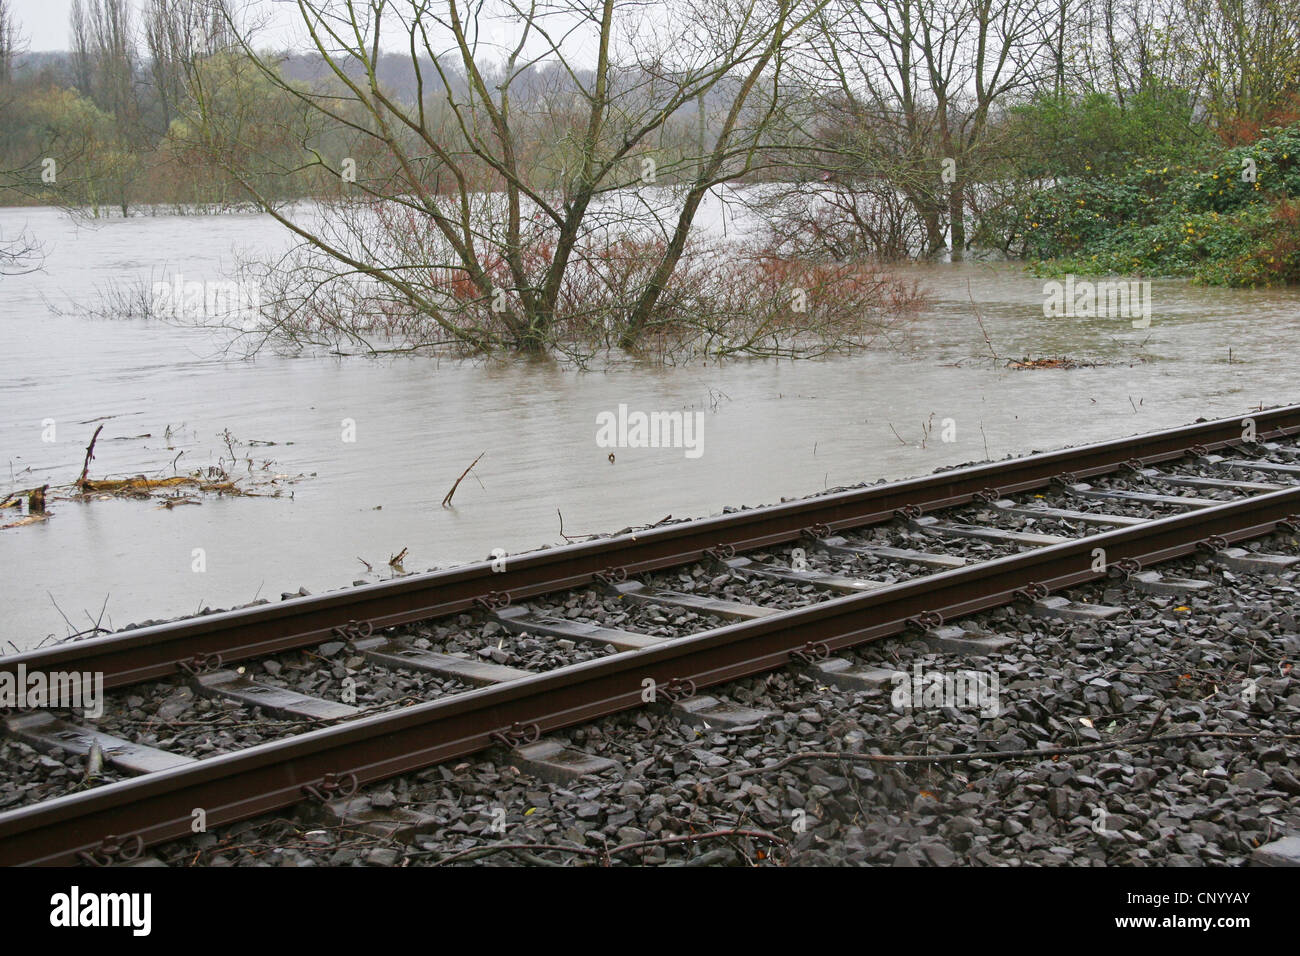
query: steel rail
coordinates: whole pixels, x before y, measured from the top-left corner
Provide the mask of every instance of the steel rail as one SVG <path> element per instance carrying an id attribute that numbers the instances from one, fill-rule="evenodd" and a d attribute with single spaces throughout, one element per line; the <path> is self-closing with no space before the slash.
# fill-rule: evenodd
<path id="1" fill-rule="evenodd" d="M 203 808 L 209 825 L 226 824 L 298 803 L 312 791 L 329 793 L 345 780 L 347 789 L 472 753 L 519 736 L 529 736 L 641 706 L 645 679 L 661 687 L 702 687 L 745 677 L 952 617 L 984 610 L 1103 577 L 1094 564 L 1095 549 L 1104 548 L 1106 564 L 1132 569 L 1269 533 L 1282 526 L 1295 530 L 1300 501 L 1299 486 L 1193 511 L 977 564 L 678 639 L 388 713 L 376 715 L 0 814 L 0 865 L 65 864 L 129 840 L 143 846 L 190 835 L 193 808 Z"/>
<path id="2" fill-rule="evenodd" d="M 506 570 L 498 573 L 488 561 L 271 605 L 229 611 L 1 657 L 0 672 L 73 670 L 103 674 L 105 687 L 118 687 L 171 675 L 193 662 L 216 659 L 227 662 L 291 650 L 324 640 L 352 626 L 379 629 L 590 584 L 602 573 L 617 568 L 631 575 L 693 562 L 722 546 L 742 551 L 790 542 L 810 529 L 838 530 L 888 521 L 901 509 L 933 510 L 967 503 L 979 498 L 1042 488 L 1064 473 L 1079 479 L 1113 471 L 1127 464 L 1147 465 L 1180 457 L 1192 449 L 1214 450 L 1244 445 L 1249 422 L 1258 441 L 1300 434 L 1300 404 L 1263 412 L 938 473 L 927 476 L 660 527 L 611 538 L 531 552 L 506 559 Z"/>

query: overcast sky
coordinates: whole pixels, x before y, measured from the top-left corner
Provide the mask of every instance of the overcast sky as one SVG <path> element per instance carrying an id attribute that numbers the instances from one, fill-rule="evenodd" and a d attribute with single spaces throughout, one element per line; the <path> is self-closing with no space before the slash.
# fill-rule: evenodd
<path id="1" fill-rule="evenodd" d="M 242 24 L 257 23 L 257 46 L 275 49 L 304 48 L 306 39 L 298 7 L 293 0 L 233 0 L 232 7 Z M 11 5 L 29 51 L 67 50 L 69 46 L 69 18 L 73 0 L 11 0 Z M 488 47 L 503 48 L 517 37 L 517 28 L 490 14 L 482 22 L 482 39 Z M 385 21 L 395 27 L 390 40 L 389 29 L 385 28 L 384 47 L 402 52 L 407 50 L 407 39 L 396 20 L 399 10 L 410 8 L 410 0 L 400 0 L 392 5 Z M 567 36 L 563 46 L 569 56 L 579 61 L 595 54 L 585 35 L 567 34 L 562 29 L 556 34 Z M 144 0 L 128 0 L 138 13 L 135 22 L 139 26 Z M 656 8 L 655 3 L 641 3 L 631 6 L 644 12 Z M 485 8 L 499 12 L 503 5 L 489 0 Z M 659 21 L 663 11 L 650 15 L 649 20 Z M 547 20 L 548 26 L 557 27 L 556 21 Z M 436 36 L 440 31 L 433 27 L 431 32 Z M 434 7 L 441 13 L 446 7 Z"/>
<path id="2" fill-rule="evenodd" d="M 12 6 L 22 34 L 28 39 L 28 48 L 34 51 L 67 49 L 68 25 L 71 0 L 17 0 Z"/>
<path id="3" fill-rule="evenodd" d="M 69 46 L 69 17 L 73 0 L 12 0 L 12 5 L 22 33 L 28 40 L 28 49 L 32 51 L 67 50 Z M 240 0 L 238 7 L 247 6 L 262 13 L 280 17 L 281 22 L 287 22 L 286 14 L 296 13 L 296 7 L 291 4 L 276 3 L 271 0 Z M 278 39 L 283 40 L 291 38 L 292 31 L 285 29 L 280 31 Z M 130 0 L 137 12 L 142 8 L 142 0 Z"/>

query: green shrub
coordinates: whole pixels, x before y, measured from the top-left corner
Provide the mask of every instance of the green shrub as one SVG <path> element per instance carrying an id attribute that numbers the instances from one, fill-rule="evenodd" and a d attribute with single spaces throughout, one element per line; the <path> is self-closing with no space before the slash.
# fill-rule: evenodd
<path id="1" fill-rule="evenodd" d="M 1299 210 L 1292 200 L 1300 199 L 1300 123 L 1271 131 L 1254 144 L 1221 150 L 1199 168 L 1137 160 L 1120 172 L 1062 178 L 1050 188 L 1029 198 L 1021 216 L 1023 247 L 1038 273 L 1129 274 L 1188 276 L 1202 282 L 1226 285 L 1257 285 L 1300 282 Z"/>

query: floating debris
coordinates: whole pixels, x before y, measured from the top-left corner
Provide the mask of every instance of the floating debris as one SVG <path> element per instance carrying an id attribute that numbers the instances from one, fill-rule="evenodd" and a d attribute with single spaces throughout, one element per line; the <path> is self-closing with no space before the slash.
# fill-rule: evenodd
<path id="1" fill-rule="evenodd" d="M 89 477 L 90 464 L 94 460 L 96 444 L 104 427 L 101 423 L 96 429 L 86 449 L 82 471 L 74 483 L 55 487 L 54 500 L 108 500 L 114 498 L 153 499 L 159 501 L 159 510 L 170 510 L 180 505 L 201 505 L 203 494 L 248 497 L 281 497 L 284 486 L 305 478 L 303 474 L 293 475 L 275 470 L 275 462 L 267 459 L 256 464 L 249 454 L 239 455 L 236 445 L 261 446 L 278 444 L 262 440 L 240 444 L 227 428 L 221 435 L 230 458 L 218 458 L 218 464 L 181 475 L 151 477 L 143 474 L 122 478 L 93 479 Z M 40 487 L 11 492 L 0 500 L 0 510 L 26 508 L 26 514 L 0 526 L 4 530 L 41 522 L 50 517 L 46 504 L 46 496 L 51 487 L 47 484 Z M 247 474 L 236 477 L 231 474 L 236 465 L 246 464 Z M 180 455 L 173 459 L 173 468 Z"/>
<path id="2" fill-rule="evenodd" d="M 1099 363 L 1079 360 L 1063 356 L 1032 359 L 1027 357 L 1018 361 L 1009 359 L 1006 367 L 1018 369 L 1072 369 L 1085 367 L 1090 368 L 1099 367 Z"/>

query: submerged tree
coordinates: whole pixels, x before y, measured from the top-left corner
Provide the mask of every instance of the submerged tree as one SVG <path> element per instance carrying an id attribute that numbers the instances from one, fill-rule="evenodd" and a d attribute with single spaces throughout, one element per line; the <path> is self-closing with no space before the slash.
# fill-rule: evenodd
<path id="1" fill-rule="evenodd" d="M 312 210 L 280 208 L 216 91 L 198 82 L 192 136 L 304 244 L 272 273 L 279 320 L 303 336 L 322 328 L 358 340 L 376 329 L 396 335 L 407 348 L 449 343 L 468 350 L 546 351 L 574 338 L 598 337 L 626 349 L 693 324 L 721 343 L 732 321 L 742 343 L 794 335 L 828 316 L 789 305 L 802 277 L 791 271 L 783 320 L 765 313 L 744 324 L 746 300 L 774 274 L 756 263 L 728 271 L 694 255 L 697 218 L 712 190 L 749 174 L 762 162 L 763 149 L 785 133 L 780 121 L 781 63 L 827 0 L 681 0 L 649 7 L 620 0 L 536 2 L 410 3 L 297 0 L 302 25 L 328 77 L 311 86 L 286 80 L 274 58 L 258 51 L 247 30 L 231 31 L 279 100 L 299 104 L 284 116 L 281 138 L 302 143 L 304 160 L 284 176 L 328 175 L 334 194 Z M 401 99 L 380 81 L 384 44 L 400 44 L 417 93 Z M 859 308 L 850 323 L 866 330 L 870 317 L 861 294 L 843 296 Z"/>
<path id="2" fill-rule="evenodd" d="M 856 238 L 867 252 L 886 257 L 938 255 L 947 245 L 954 261 L 965 256 L 968 217 L 985 199 L 975 193 L 989 177 L 996 154 L 995 125 L 1006 99 L 1063 67 L 1059 62 L 1060 25 L 1071 0 L 833 0 L 819 19 L 820 41 L 802 62 L 805 86 L 814 91 L 816 132 L 813 163 L 825 172 L 821 203 L 828 215 L 820 217 L 805 195 L 793 195 L 794 222 L 803 221 L 814 235 L 827 228 L 842 246 Z M 904 199 L 912 215 L 899 207 Z"/>

